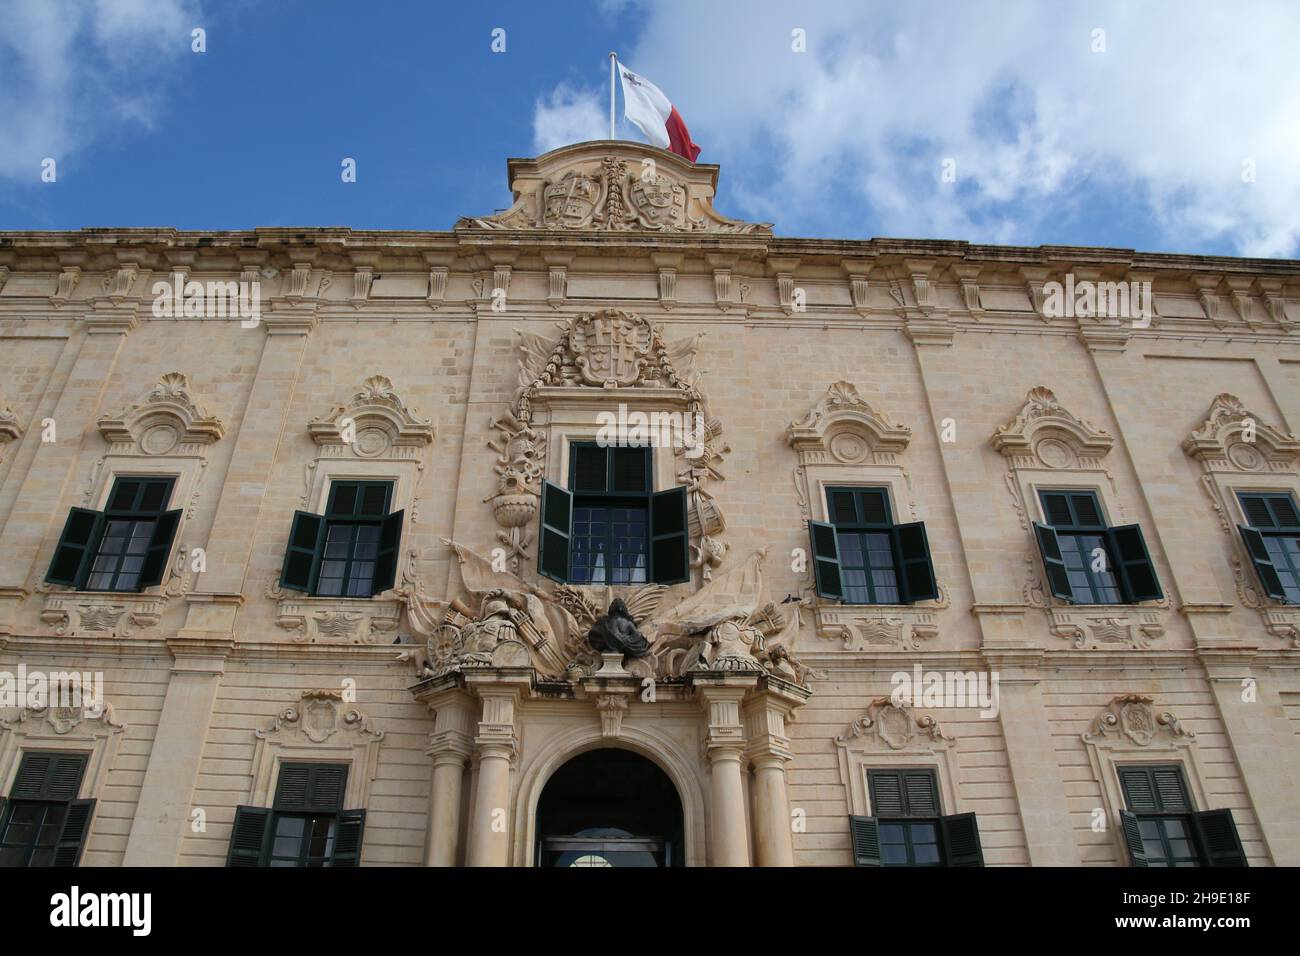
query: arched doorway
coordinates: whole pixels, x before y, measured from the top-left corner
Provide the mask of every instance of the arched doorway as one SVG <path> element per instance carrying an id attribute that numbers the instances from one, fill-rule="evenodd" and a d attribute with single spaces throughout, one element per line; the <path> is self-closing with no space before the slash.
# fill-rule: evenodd
<path id="1" fill-rule="evenodd" d="M 542 867 L 595 866 L 652 867 L 682 865 L 684 856 L 682 803 L 675 787 L 666 774 L 650 760 L 627 750 L 599 749 L 582 753 L 559 768 L 547 782 L 537 805 L 537 865 Z"/>

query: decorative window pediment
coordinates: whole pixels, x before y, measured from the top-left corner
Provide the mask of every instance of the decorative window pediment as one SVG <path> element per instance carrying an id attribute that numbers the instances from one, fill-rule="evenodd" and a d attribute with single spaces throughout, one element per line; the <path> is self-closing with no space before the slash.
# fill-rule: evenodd
<path id="1" fill-rule="evenodd" d="M 384 458 L 414 457 L 414 450 L 433 443 L 435 432 L 432 422 L 418 417 L 416 409 L 410 408 L 397 393 L 391 380 L 381 374 L 366 379 L 349 404 L 336 406 L 325 416 L 312 420 L 309 424 L 309 433 L 326 455 L 337 457 Z"/>
<path id="2" fill-rule="evenodd" d="M 63 675 L 57 685 L 48 688 L 48 697 L 37 706 L 34 701 L 28 706 L 18 707 L 9 719 L 0 721 L 0 789 L 10 782 L 23 753 L 30 750 L 89 752 L 89 759 L 81 791 L 84 796 L 95 796 L 101 793 L 109 771 L 113 764 L 126 727 L 116 716 L 111 702 L 98 696 L 101 689 L 94 685 L 89 674 Z"/>
<path id="3" fill-rule="evenodd" d="M 1136 694 L 1115 696 L 1093 720 L 1083 738 L 1088 743 L 1125 738 L 1133 745 L 1147 747 L 1154 743 L 1172 746 L 1175 741 L 1195 739 L 1195 734 L 1185 729 L 1172 713 L 1155 711 L 1152 697 Z"/>
<path id="4" fill-rule="evenodd" d="M 792 423 L 787 430 L 787 441 L 799 455 L 802 463 L 813 464 L 834 461 L 843 464 L 893 464 L 910 443 L 911 429 L 891 424 L 858 394 L 856 386 L 842 380 L 831 385 L 825 394 L 800 421 Z"/>
<path id="5" fill-rule="evenodd" d="M 367 807 L 371 785 L 377 770 L 380 743 L 386 732 L 374 728 L 369 718 L 358 709 L 346 703 L 341 690 L 317 689 L 302 691 L 298 702 L 280 712 L 268 728 L 255 731 L 257 742 L 254 758 L 250 804 L 254 806 L 270 806 L 280 764 L 287 761 L 336 761 L 350 763 L 344 806 L 360 808 Z"/>
<path id="6" fill-rule="evenodd" d="M 881 697 L 871 702 L 866 711 L 849 725 L 845 732 L 835 739 L 840 773 L 850 813 L 864 816 L 870 812 L 866 772 L 873 769 L 932 768 L 936 770 L 944 807 L 949 814 L 960 810 L 956 789 L 956 740 L 943 733 L 936 719 L 927 714 L 917 712 L 907 699 L 896 703 L 889 697 Z"/>
<path id="7" fill-rule="evenodd" d="M 1214 398 L 1204 422 L 1183 441 L 1183 449 L 1189 456 L 1203 464 L 1207 471 L 1270 472 L 1294 472 L 1300 451 L 1300 440 L 1252 414 L 1237 397 L 1223 392 Z"/>
<path id="8" fill-rule="evenodd" d="M 991 440 L 992 447 L 1011 461 L 1013 467 L 1045 467 L 1054 469 L 1081 468 L 1099 468 L 1101 460 L 1110 450 L 1115 441 L 1107 432 L 1076 416 L 1066 409 L 1049 388 L 1040 386 L 1030 390 L 1022 407 L 1012 419 L 997 429 Z"/>
<path id="9" fill-rule="evenodd" d="M 100 433 L 112 446 L 110 454 L 142 454 L 150 456 L 191 456 L 204 454 L 204 447 L 220 439 L 224 433 L 223 423 L 200 407 L 191 392 L 187 377 L 178 371 L 161 376 L 158 383 L 141 400 L 114 416 L 102 416 L 97 423 Z"/>

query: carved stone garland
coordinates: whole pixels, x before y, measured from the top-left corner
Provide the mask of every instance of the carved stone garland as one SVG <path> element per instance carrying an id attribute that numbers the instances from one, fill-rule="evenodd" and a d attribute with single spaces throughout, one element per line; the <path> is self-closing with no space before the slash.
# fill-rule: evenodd
<path id="1" fill-rule="evenodd" d="M 1066 488 L 1075 483 L 1069 479 L 1092 478 L 1099 487 L 1103 480 L 1111 488 L 1119 518 L 1125 516 L 1115 482 L 1103 461 L 1115 443 L 1112 435 L 1070 412 L 1049 388 L 1041 386 L 1030 389 L 1021 408 L 1008 422 L 997 428 L 989 443 L 1007 460 L 1006 485 L 1022 528 L 1031 531 L 1031 507 L 1034 485 L 1059 479 Z M 1122 606 L 1066 606 L 1053 604 L 1049 597 L 1033 535 L 1027 534 L 1026 577 L 1021 596 L 1026 605 L 1044 609 L 1052 634 L 1072 642 L 1075 648 L 1143 649 L 1164 635 L 1163 613 L 1171 605 L 1168 597 L 1141 608 Z"/>
<path id="2" fill-rule="evenodd" d="M 897 510 L 905 505 L 912 519 L 917 518 L 910 480 L 899 460 L 910 442 L 911 429 L 891 423 L 862 398 L 853 384 L 842 381 L 833 383 L 801 420 L 791 423 L 785 437 L 800 459 L 792 475 L 804 520 L 818 520 L 822 513 L 814 510 L 814 499 L 820 500 L 827 484 L 888 484 Z M 947 592 L 941 587 L 939 601 L 913 605 L 865 606 L 826 601 L 815 596 L 815 588 L 810 579 L 803 604 L 814 608 L 817 632 L 824 639 L 841 641 L 844 650 L 913 650 L 937 636 L 936 611 L 950 606 Z"/>
<path id="3" fill-rule="evenodd" d="M 1186 454 L 1202 465 L 1201 484 L 1225 534 L 1230 536 L 1235 587 L 1241 604 L 1258 611 L 1269 634 L 1292 642 L 1292 646 L 1300 648 L 1300 607 L 1273 602 L 1262 593 L 1244 546 L 1234 527 L 1237 508 L 1233 500 L 1234 488 L 1262 481 L 1300 490 L 1300 440 L 1254 414 L 1234 395 L 1223 393 L 1215 397 L 1202 424 L 1192 431 L 1182 446 Z"/>
<path id="4" fill-rule="evenodd" d="M 708 489 L 709 483 L 725 479 L 719 468 L 729 448 L 720 442 L 721 422 L 709 416 L 694 365 L 700 334 L 670 345 L 665 342 L 661 329 L 639 314 L 609 308 L 556 324 L 561 333 L 555 341 L 518 330 L 521 353 L 517 393 L 510 412 L 489 422 L 496 435 L 488 444 L 496 453 L 497 491 L 486 498 L 501 528 L 497 538 L 506 546 L 510 570 L 519 572 L 534 540 L 528 529 L 537 515 L 546 457 L 546 434 L 533 426 L 534 403 L 565 389 L 597 388 L 610 393 L 622 390 L 633 399 L 654 398 L 655 392 L 672 392 L 673 403 L 682 408 L 688 422 L 702 424 L 695 448 L 674 447 L 679 462 L 675 477 L 688 488 L 688 517 L 693 566 L 707 583 L 725 555 L 725 546 L 719 537 L 726 527 L 723 513 Z M 617 396 L 610 394 L 611 411 Z"/>

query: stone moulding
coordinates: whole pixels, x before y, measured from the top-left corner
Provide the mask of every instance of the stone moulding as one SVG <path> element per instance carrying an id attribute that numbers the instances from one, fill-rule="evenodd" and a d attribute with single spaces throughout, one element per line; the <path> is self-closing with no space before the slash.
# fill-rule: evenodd
<path id="1" fill-rule="evenodd" d="M 380 374 L 366 379 L 349 404 L 336 406 L 326 415 L 312 420 L 307 427 L 316 444 L 342 457 L 349 453 L 362 458 L 393 457 L 410 457 L 399 450 L 423 448 L 433 443 L 435 431 L 431 422 L 418 416 L 418 410 L 409 407 L 397 393 L 391 380 Z"/>
<path id="2" fill-rule="evenodd" d="M 3 461 L 5 447 L 9 444 L 17 441 L 22 437 L 24 430 L 20 424 L 17 416 L 11 408 L 6 405 L 3 394 L 0 394 L 0 461 Z M 4 284 L 0 282 L 0 289 Z"/>
<path id="3" fill-rule="evenodd" d="M 193 396 L 186 376 L 178 371 L 161 376 L 158 383 L 139 401 L 113 416 L 102 416 L 97 423 L 100 434 L 111 444 L 110 454 L 140 453 L 149 456 L 202 454 L 201 448 L 218 440 L 224 435 L 224 426 L 220 420 L 203 410 Z"/>
<path id="4" fill-rule="evenodd" d="M 312 597 L 293 591 L 286 591 L 279 586 L 279 576 L 277 572 L 269 582 L 266 595 L 277 603 L 276 623 L 279 628 L 288 631 L 293 642 L 308 644 L 375 644 L 387 642 L 400 623 L 405 602 L 396 598 L 352 598 Z"/>
<path id="5" fill-rule="evenodd" d="M 1115 696 L 1092 721 L 1087 732 L 1082 736 L 1085 743 L 1121 736 L 1140 747 L 1146 747 L 1162 736 L 1173 742 L 1182 739 L 1192 741 L 1196 735 L 1182 726 L 1179 720 L 1167 711 L 1158 713 L 1154 710 L 1152 697 L 1138 694 L 1128 694 Z"/>
<path id="6" fill-rule="evenodd" d="M 1013 467 L 1030 467 L 1041 465 L 1051 468 L 1096 468 L 1114 445 L 1114 439 L 1107 432 L 1072 414 L 1060 402 L 1050 388 L 1040 386 L 1030 390 L 1022 407 L 1011 420 L 997 429 L 991 439 L 992 447 L 1011 462 Z"/>
<path id="7" fill-rule="evenodd" d="M 889 697 L 881 697 L 872 702 L 865 713 L 853 721 L 845 732 L 835 739 L 837 744 L 873 747 L 883 746 L 891 750 L 903 750 L 918 743 L 927 747 L 944 746 L 953 739 L 943 733 L 937 721 L 932 716 L 917 714 L 910 703 L 904 701 L 896 703 Z"/>
<path id="8" fill-rule="evenodd" d="M 800 421 L 791 423 L 787 430 L 787 441 L 806 463 L 833 460 L 845 463 L 871 462 L 877 464 L 893 464 L 910 442 L 911 429 L 891 424 L 860 396 L 855 386 L 848 382 L 840 381 L 832 384 L 824 395 Z M 845 434 L 856 436 L 856 442 L 839 438 Z"/>

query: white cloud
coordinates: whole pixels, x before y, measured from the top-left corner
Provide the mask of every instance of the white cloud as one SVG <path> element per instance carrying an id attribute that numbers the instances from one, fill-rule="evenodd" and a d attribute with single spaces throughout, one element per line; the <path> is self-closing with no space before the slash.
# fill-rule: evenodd
<path id="1" fill-rule="evenodd" d="M 603 113 L 599 91 L 577 89 L 562 83 L 546 98 L 537 100 L 533 123 L 534 145 L 539 153 L 569 144 L 608 137 L 608 123 L 607 104 Z"/>
<path id="2" fill-rule="evenodd" d="M 190 30 L 203 24 L 196 0 L 5 0 L 0 17 L 0 178 L 38 183 L 42 159 L 54 157 L 62 170 L 67 162 L 108 129 L 121 124 L 138 124 L 149 129 L 160 112 L 168 80 L 179 70 L 179 61 L 190 54 Z"/>
<path id="3" fill-rule="evenodd" d="M 1095 235 L 1108 236 L 1107 216 L 1147 224 L 1167 247 L 1188 251 L 1223 244 L 1245 255 L 1295 256 L 1300 242 L 1300 88 L 1294 81 L 1294 52 L 1300 45 L 1300 20 L 1289 0 L 1261 0 L 1246 7 L 1201 0 L 1155 2 L 1029 3 L 1010 0 L 873 4 L 844 0 L 794 6 L 777 0 L 701 4 L 692 0 L 638 4 L 642 31 L 626 55 L 678 104 L 708 162 L 722 162 L 737 214 L 772 220 L 783 233 L 908 235 L 1004 242 L 1058 242 L 1061 217 L 1100 218 Z M 540 100 L 534 128 L 549 126 L 552 102 Z M 807 53 L 791 52 L 791 30 L 806 30 Z M 940 181 L 945 157 L 956 161 L 957 183 Z M 1256 182 L 1242 183 L 1242 160 L 1255 160 Z M 1092 52 L 1097 28 L 1105 31 L 1105 52 Z"/>

